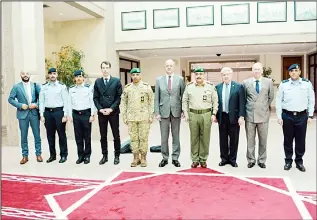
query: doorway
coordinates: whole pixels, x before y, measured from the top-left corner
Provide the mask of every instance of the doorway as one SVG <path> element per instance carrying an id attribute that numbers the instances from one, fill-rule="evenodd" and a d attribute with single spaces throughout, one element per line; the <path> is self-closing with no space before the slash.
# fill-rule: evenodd
<path id="1" fill-rule="evenodd" d="M 315 101 L 316 99 L 315 106 L 315 112 L 317 112 L 317 91 L 316 93 L 317 85 L 317 51 L 316 53 L 309 55 L 308 56 L 308 77 L 307 77 L 311 82 L 314 88 L 315 94 Z"/>
<path id="2" fill-rule="evenodd" d="M 131 82 L 130 73 L 129 73 L 132 68 L 139 68 L 140 64 L 139 61 L 127 59 L 125 58 L 119 58 L 120 74 L 120 75 L 121 84 L 124 86 L 129 83 Z"/>
<path id="3" fill-rule="evenodd" d="M 282 56 L 282 80 L 288 79 L 290 77 L 289 75 L 288 68 L 293 64 L 299 64 L 300 68 L 303 74 L 303 56 Z M 303 77 L 302 75 L 301 77 Z"/>

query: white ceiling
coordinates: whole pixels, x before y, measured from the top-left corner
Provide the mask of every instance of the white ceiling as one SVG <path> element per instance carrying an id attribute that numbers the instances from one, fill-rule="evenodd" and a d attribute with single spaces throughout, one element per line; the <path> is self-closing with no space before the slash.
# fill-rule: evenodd
<path id="1" fill-rule="evenodd" d="M 256 55 L 274 53 L 304 53 L 316 47 L 316 43 L 306 43 L 304 44 L 283 44 L 261 45 L 252 45 L 230 46 L 208 47 L 179 48 L 155 49 L 143 50 L 125 51 L 121 51 L 125 54 L 140 58 L 157 57 L 167 57 L 165 56 L 174 57 L 186 57 L 190 58 L 199 57 L 217 57 L 216 54 L 221 54 L 221 56 L 227 56 L 239 55 L 243 56 L 248 55 Z"/>
<path id="2" fill-rule="evenodd" d="M 43 8 L 44 18 L 46 20 L 59 22 L 85 19 L 96 18 L 91 15 L 72 6 L 64 2 L 45 2 L 42 4 L 50 6 L 48 7 Z"/>

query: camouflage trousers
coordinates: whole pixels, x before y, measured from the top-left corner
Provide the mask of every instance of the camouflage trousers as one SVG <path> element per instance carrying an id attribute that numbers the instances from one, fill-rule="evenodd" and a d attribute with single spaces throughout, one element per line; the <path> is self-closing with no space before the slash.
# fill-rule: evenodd
<path id="1" fill-rule="evenodd" d="M 142 121 L 138 122 L 131 121 L 127 123 L 128 127 L 128 132 L 130 137 L 130 141 L 132 152 L 133 153 L 142 153 L 146 154 L 148 150 L 148 139 L 150 127 L 150 123 L 146 121 Z"/>

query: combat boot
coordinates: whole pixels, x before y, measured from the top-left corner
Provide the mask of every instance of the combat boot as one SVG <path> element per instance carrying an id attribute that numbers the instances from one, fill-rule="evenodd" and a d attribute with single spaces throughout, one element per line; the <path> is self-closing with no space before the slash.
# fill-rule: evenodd
<path id="1" fill-rule="evenodd" d="M 140 164 L 140 162 L 139 153 L 134 153 L 133 156 L 134 158 L 132 164 L 131 162 L 131 167 L 135 167 Z"/>
<path id="2" fill-rule="evenodd" d="M 147 165 L 146 157 L 146 153 L 142 153 L 144 154 L 141 154 L 141 167 L 146 167 Z"/>

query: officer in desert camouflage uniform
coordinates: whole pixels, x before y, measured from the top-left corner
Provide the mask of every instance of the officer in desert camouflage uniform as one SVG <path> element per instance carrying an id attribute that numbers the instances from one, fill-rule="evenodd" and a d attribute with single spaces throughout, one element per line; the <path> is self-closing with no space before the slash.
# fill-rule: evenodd
<path id="1" fill-rule="evenodd" d="M 198 68 L 194 70 L 196 82 L 192 82 L 188 83 L 183 94 L 182 105 L 186 121 L 189 121 L 190 133 L 191 150 L 192 168 L 196 168 L 200 162 L 201 167 L 206 168 L 207 166 L 206 161 L 208 157 L 209 153 L 210 135 L 211 127 L 211 123 L 216 121 L 216 114 L 218 110 L 218 97 L 217 92 L 215 86 L 211 83 L 204 80 L 204 69 Z"/>
<path id="2" fill-rule="evenodd" d="M 154 107 L 154 95 L 151 86 L 147 83 L 141 81 L 141 73 L 139 68 L 133 68 L 130 72 L 133 82 L 126 85 L 122 94 L 121 99 L 120 111 L 123 116 L 123 120 L 126 125 L 128 125 L 128 132 L 130 136 L 131 147 L 134 159 L 132 163 L 131 162 L 131 167 L 135 167 L 140 164 L 143 167 L 147 167 L 146 156 L 148 149 L 148 139 L 150 127 L 153 119 Z"/>

